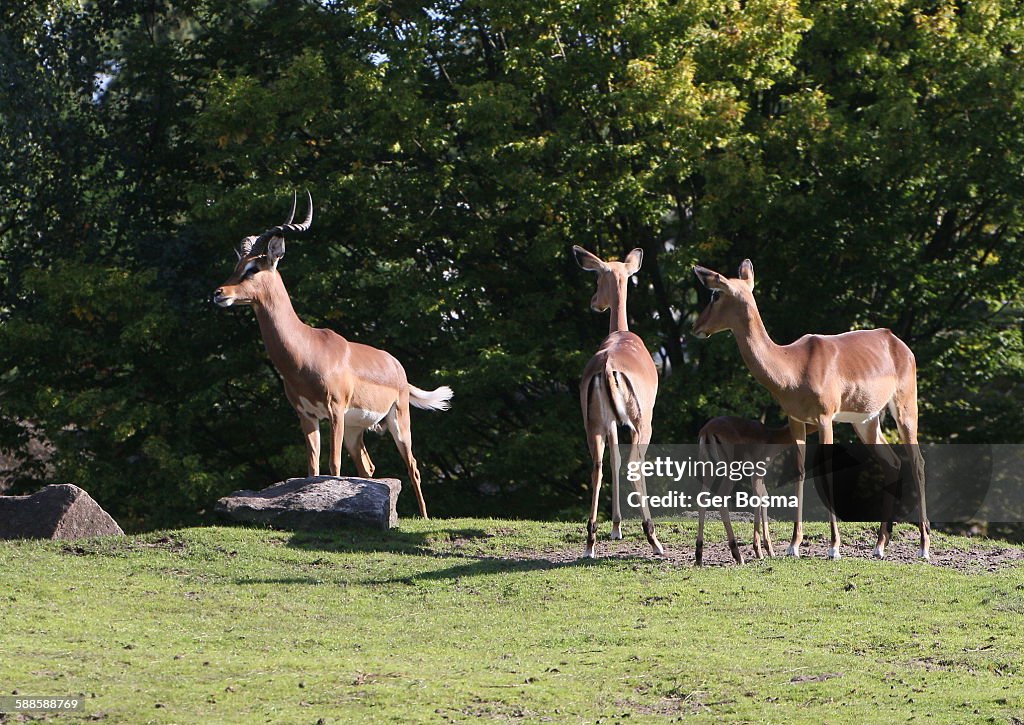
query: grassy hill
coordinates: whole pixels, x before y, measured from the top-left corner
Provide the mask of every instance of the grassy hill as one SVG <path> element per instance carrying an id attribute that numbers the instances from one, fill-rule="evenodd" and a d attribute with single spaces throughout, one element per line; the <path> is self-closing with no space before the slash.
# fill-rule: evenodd
<path id="1" fill-rule="evenodd" d="M 0 542 L 0 695 L 83 695 L 86 707 L 78 713 L 32 717 L 76 721 L 173 723 L 464 722 L 480 719 L 502 722 L 896 722 L 1024 722 L 1024 625 L 1024 551 L 1004 545 L 937 535 L 933 545 L 939 564 L 867 560 L 874 537 L 866 527 L 847 526 L 845 560 L 779 558 L 738 566 L 691 567 L 694 526 L 683 522 L 660 527 L 670 559 L 651 559 L 635 522 L 628 525 L 626 542 L 600 541 L 602 560 L 580 562 L 584 528 L 578 524 L 463 519 L 403 522 L 399 531 L 330 535 L 233 528 L 186 529 L 111 540 L 75 542 Z M 900 528 L 892 555 L 909 559 L 916 546 L 916 531 Z M 715 561 L 727 558 L 720 525 L 712 524 L 707 538 Z M 823 545 L 823 529 L 811 527 L 810 552 Z M 29 716 L 8 713 L 0 722 L 20 722 Z"/>

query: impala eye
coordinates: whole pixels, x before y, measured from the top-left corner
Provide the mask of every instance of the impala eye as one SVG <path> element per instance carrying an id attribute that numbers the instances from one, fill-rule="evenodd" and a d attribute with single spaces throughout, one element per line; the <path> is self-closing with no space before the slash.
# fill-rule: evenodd
<path id="1" fill-rule="evenodd" d="M 243 274 L 242 277 L 243 280 L 252 277 L 255 273 L 259 271 L 258 267 L 254 266 L 250 266 L 252 267 L 247 268 Z"/>

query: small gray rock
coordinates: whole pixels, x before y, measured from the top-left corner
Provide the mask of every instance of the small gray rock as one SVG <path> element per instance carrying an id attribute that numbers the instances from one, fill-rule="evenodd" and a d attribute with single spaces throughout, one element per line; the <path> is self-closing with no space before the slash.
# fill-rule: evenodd
<path id="1" fill-rule="evenodd" d="M 53 484 L 27 496 L 0 496 L 0 539 L 42 538 L 47 539 L 74 539 L 99 536 L 123 536 L 124 532 L 112 517 L 84 490 L 74 484 Z"/>
<path id="2" fill-rule="evenodd" d="M 218 513 L 234 521 L 266 524 L 285 529 L 318 529 L 347 528 L 354 524 L 369 525 L 388 530 L 397 525 L 396 504 L 402 485 L 397 479 L 370 479 L 351 477 L 318 476 L 309 478 L 292 478 L 259 491 L 241 490 L 219 499 L 215 508 Z"/>

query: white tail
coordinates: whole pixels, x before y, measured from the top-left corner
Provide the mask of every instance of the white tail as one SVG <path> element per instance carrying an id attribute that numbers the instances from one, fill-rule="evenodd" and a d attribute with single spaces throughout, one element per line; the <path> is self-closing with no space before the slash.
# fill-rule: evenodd
<path id="1" fill-rule="evenodd" d="M 444 411 L 450 409 L 450 401 L 454 394 L 453 390 L 447 386 L 441 386 L 432 391 L 425 391 L 414 386 L 410 385 L 410 404 L 415 407 L 420 409 Z"/>

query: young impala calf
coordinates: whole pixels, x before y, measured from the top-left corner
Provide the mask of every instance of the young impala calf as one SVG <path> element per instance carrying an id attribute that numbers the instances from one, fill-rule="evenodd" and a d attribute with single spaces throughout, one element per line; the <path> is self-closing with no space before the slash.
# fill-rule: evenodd
<path id="1" fill-rule="evenodd" d="M 350 341 L 330 330 L 309 327 L 297 317 L 277 267 L 285 252 L 284 235 L 309 229 L 313 216 L 312 200 L 307 191 L 309 208 L 305 221 L 294 224 L 295 202 L 287 222 L 243 241 L 233 273 L 214 293 L 213 300 L 218 306 L 247 305 L 253 307 L 268 354 L 284 382 L 285 395 L 298 414 L 306 442 L 308 457 L 307 473 L 310 477 L 319 475 L 320 420 L 327 419 L 331 422 L 330 475 L 339 476 L 342 443 L 353 457 L 360 477 L 371 477 L 375 469 L 363 443 L 364 430 L 386 426 L 406 464 L 422 517 L 428 518 L 418 468 L 412 451 L 409 406 L 432 410 L 447 410 L 453 393 L 447 385 L 427 392 L 409 384 L 404 368 L 390 353 Z"/>
<path id="2" fill-rule="evenodd" d="M 721 416 L 711 420 L 699 431 L 698 440 L 701 460 L 735 460 L 754 461 L 766 459 L 781 452 L 781 446 L 793 446 L 795 442 L 788 425 L 775 428 L 768 427 L 759 421 L 730 416 Z M 755 512 L 754 521 L 753 545 L 755 556 L 760 560 L 764 555 L 761 538 L 761 531 L 769 556 L 775 556 L 768 525 L 767 505 L 762 505 Z M 720 512 L 732 556 L 736 562 L 742 564 L 744 560 L 733 532 L 727 506 L 722 506 Z M 695 551 L 695 563 L 701 566 L 704 545 L 703 534 L 707 507 L 701 506 L 699 510 L 698 530 Z M 767 495 L 763 477 L 755 474 L 752 478 L 752 490 L 755 495 L 763 497 Z M 719 491 L 720 496 L 729 496 L 733 482 L 726 476 Z M 711 476 L 704 476 L 703 491 L 710 491 Z M 809 426 L 808 432 L 813 432 L 813 426 Z"/>
<path id="3" fill-rule="evenodd" d="M 768 336 L 753 296 L 754 272 L 751 260 L 744 260 L 735 279 L 697 265 L 693 271 L 703 285 L 712 291 L 712 299 L 698 317 L 692 330 L 700 338 L 725 330 L 732 331 L 744 361 L 755 379 L 767 388 L 786 413 L 798 450 L 797 515 L 788 554 L 798 557 L 803 536 L 802 512 L 806 426 L 812 423 L 818 427 L 821 445 L 832 446 L 834 421 L 852 424 L 859 438 L 898 471 L 900 458 L 889 448 L 881 432 L 881 419 L 886 408 L 893 414 L 901 441 L 908 453 L 919 501 L 920 558 L 929 559 L 930 528 L 926 508 L 924 461 L 917 442 L 918 416 L 916 361 L 911 349 L 888 329 L 857 330 L 834 335 L 806 335 L 787 345 L 778 345 Z M 828 558 L 840 558 L 840 541 L 832 489 L 830 457 L 826 454 L 824 482 L 829 505 L 831 541 Z M 889 510 L 879 530 L 874 556 L 883 558 L 891 532 Z"/>
<path id="4" fill-rule="evenodd" d="M 573 251 L 578 264 L 584 269 L 598 274 L 597 291 L 591 302 L 591 309 L 600 312 L 611 310 L 609 332 L 598 351 L 586 365 L 580 385 L 581 405 L 592 462 L 592 503 L 584 558 L 595 557 L 597 521 L 604 449 L 607 442 L 611 455 L 613 521 L 611 539 L 622 539 L 619 495 L 620 456 L 618 449 L 618 426 L 628 427 L 631 440 L 630 461 L 641 461 L 650 441 L 653 410 L 658 386 L 658 374 L 654 363 L 641 338 L 628 330 L 626 311 L 627 282 L 641 267 L 643 254 L 641 249 L 633 249 L 623 262 L 607 262 L 578 246 L 574 246 Z M 644 532 L 656 555 L 664 555 L 664 550 L 656 535 L 647 502 L 645 481 L 641 475 L 634 485 L 641 498 Z"/>

